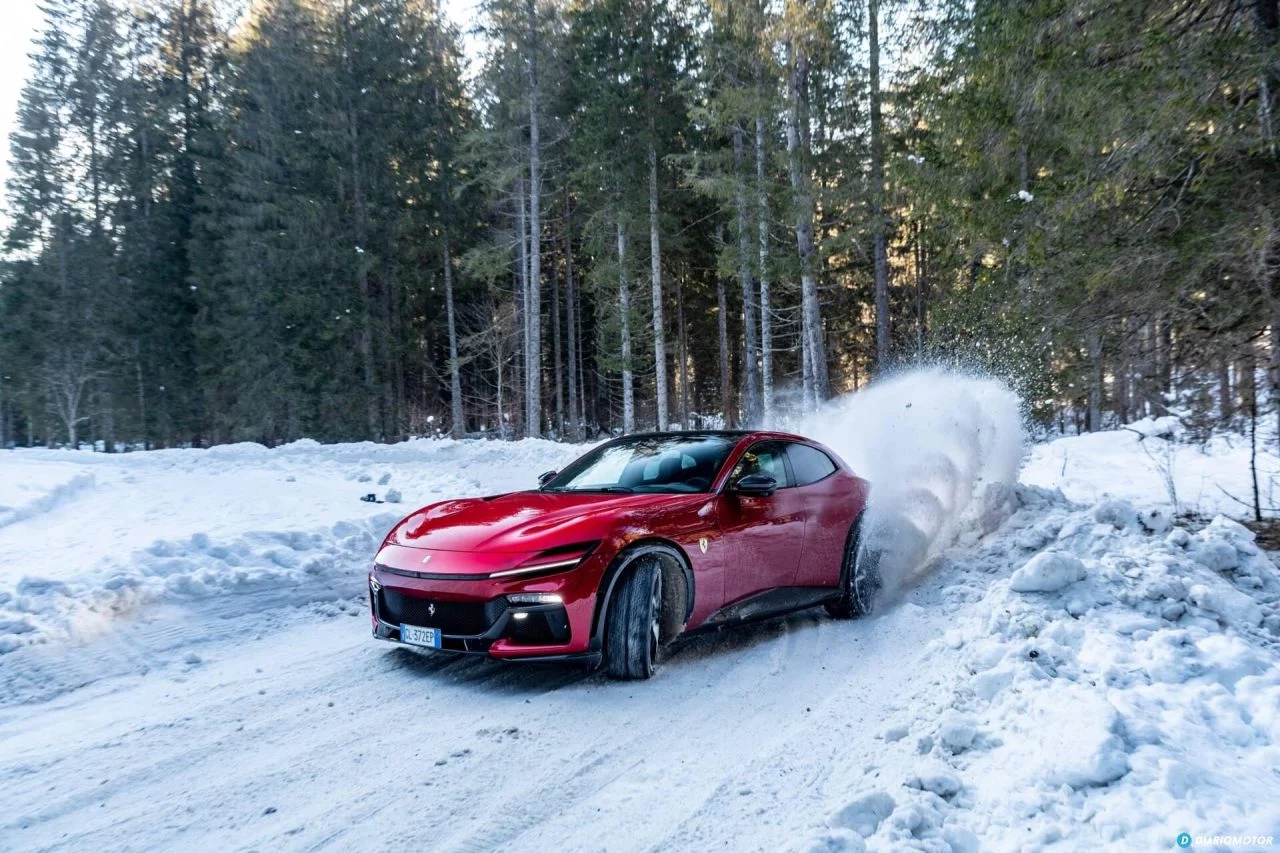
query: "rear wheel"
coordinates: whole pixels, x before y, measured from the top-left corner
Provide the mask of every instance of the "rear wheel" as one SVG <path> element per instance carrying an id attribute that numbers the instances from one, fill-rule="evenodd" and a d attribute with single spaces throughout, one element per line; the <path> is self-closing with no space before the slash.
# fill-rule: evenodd
<path id="1" fill-rule="evenodd" d="M 851 529 L 846 545 L 841 575 L 841 593 L 838 599 L 826 603 L 825 608 L 833 618 L 850 619 L 870 615 L 874 610 L 882 584 L 879 570 L 880 552 L 862 542 L 862 531 L 864 514 L 860 514 Z"/>
<path id="2" fill-rule="evenodd" d="M 662 572 L 657 559 L 641 558 L 638 563 L 621 581 L 609 604 L 604 653 L 604 662 L 610 676 L 621 679 L 646 679 L 652 676 L 657 664 L 661 647 L 662 591 Z"/>

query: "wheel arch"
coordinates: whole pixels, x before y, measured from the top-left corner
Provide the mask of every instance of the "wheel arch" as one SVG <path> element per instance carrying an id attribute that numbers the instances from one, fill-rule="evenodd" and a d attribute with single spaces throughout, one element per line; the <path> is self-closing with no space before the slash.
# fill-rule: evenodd
<path id="1" fill-rule="evenodd" d="M 696 592 L 695 583 L 690 561 L 685 550 L 672 540 L 661 537 L 646 537 L 623 546 L 603 574 L 597 591 L 593 622 L 591 647 L 596 650 L 602 648 L 610 602 L 620 581 L 637 561 L 646 557 L 656 557 L 663 573 L 663 597 L 664 609 L 668 608 L 668 593 L 673 594 L 677 588 L 683 601 L 675 600 L 663 629 L 664 637 L 669 640 L 680 633 L 692 613 Z M 669 582 L 674 578 L 680 578 L 679 588 Z"/>

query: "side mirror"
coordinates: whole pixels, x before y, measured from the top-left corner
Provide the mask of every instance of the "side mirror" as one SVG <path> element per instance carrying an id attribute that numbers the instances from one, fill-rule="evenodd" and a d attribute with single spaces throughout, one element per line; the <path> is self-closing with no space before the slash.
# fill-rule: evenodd
<path id="1" fill-rule="evenodd" d="M 747 496 L 760 497 L 771 495 L 778 489 L 777 481 L 771 476 L 764 474 L 752 474 L 741 477 L 731 489 L 736 493 Z"/>
<path id="2" fill-rule="evenodd" d="M 538 483 L 540 487 L 544 487 L 556 477 L 558 472 L 553 470 L 542 473 L 538 478 Z"/>

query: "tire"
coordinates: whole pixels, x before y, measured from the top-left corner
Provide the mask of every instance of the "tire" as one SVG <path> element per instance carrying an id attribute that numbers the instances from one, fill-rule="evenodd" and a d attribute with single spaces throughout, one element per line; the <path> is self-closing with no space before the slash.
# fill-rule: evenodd
<path id="1" fill-rule="evenodd" d="M 850 619 L 867 616 L 873 613 L 882 585 L 879 569 L 880 552 L 861 547 L 861 531 L 864 514 L 860 514 L 853 524 L 846 543 L 841 574 L 841 592 L 840 597 L 825 604 L 826 611 L 835 619 Z"/>
<path id="2" fill-rule="evenodd" d="M 662 573 L 657 559 L 642 557 L 621 581 L 609 604 L 606 627 L 604 661 L 608 674 L 614 678 L 626 680 L 649 679 L 655 671 L 661 648 L 662 591 Z"/>

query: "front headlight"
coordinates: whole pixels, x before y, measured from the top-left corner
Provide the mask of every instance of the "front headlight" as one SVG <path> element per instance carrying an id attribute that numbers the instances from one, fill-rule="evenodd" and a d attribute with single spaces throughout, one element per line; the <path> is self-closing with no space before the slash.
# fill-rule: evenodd
<path id="1" fill-rule="evenodd" d="M 516 605 L 558 605 L 563 603 L 563 599 L 559 594 L 551 593 L 538 593 L 520 593 L 510 594 L 506 596 L 509 603 Z"/>
<path id="2" fill-rule="evenodd" d="M 591 542 L 558 547 L 541 552 L 515 568 L 491 573 L 489 578 L 499 578 L 565 571 L 575 567 L 588 557 L 599 543 Z"/>

